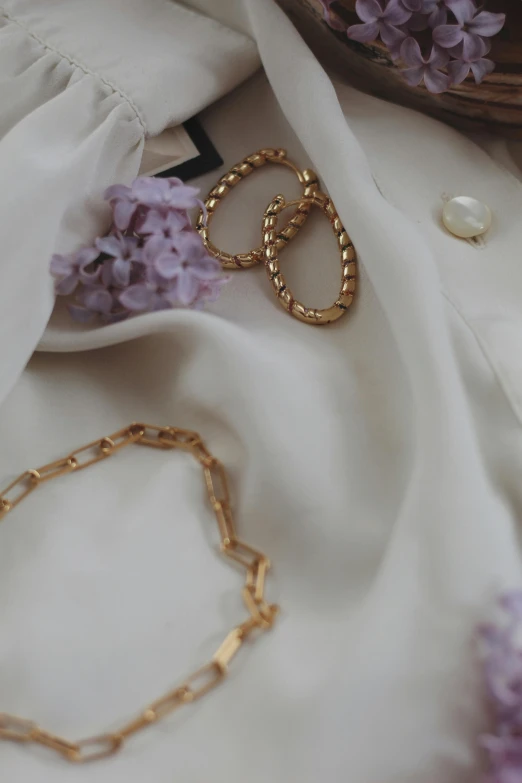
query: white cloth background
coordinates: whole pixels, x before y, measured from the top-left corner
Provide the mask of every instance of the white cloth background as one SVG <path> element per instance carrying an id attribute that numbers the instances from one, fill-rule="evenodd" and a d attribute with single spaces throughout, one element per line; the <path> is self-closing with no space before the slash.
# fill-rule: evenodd
<path id="1" fill-rule="evenodd" d="M 288 317 L 274 300 L 262 269 L 236 273 L 211 313 L 165 312 L 94 330 L 73 328 L 58 308 L 36 354 L 0 408 L 0 475 L 8 477 L 136 419 L 197 429 L 231 472 L 238 526 L 245 539 L 269 553 L 274 565 L 270 596 L 283 607 L 277 627 L 243 655 L 226 684 L 204 700 L 129 743 L 122 754 L 88 769 L 73 769 L 50 754 L 16 746 L 0 745 L 0 769 L 8 781 L 75 783 L 90 773 L 101 783 L 139 783 L 145 776 L 159 783 L 249 782 L 466 783 L 479 779 L 481 760 L 474 738 L 488 723 L 471 633 L 498 589 L 520 583 L 519 521 L 522 512 L 521 361 L 520 183 L 474 144 L 434 121 L 332 84 L 274 3 L 245 0 L 240 17 L 231 3 L 220 5 L 221 19 L 255 37 L 266 70 L 205 112 L 203 122 L 226 161 L 224 169 L 259 147 L 284 146 L 298 163 L 316 167 L 357 247 L 362 267 L 357 305 L 334 326 L 313 330 Z M 207 658 L 228 628 L 243 616 L 239 595 L 240 576 L 217 556 L 215 523 L 205 501 L 199 470 L 184 454 L 170 456 L 136 449 L 86 472 L 48 484 L 2 523 L 0 555 L 0 709 L 28 716 L 72 738 L 110 729 Z M 314 215 L 281 260 L 298 296 L 315 307 L 329 304 L 338 288 L 338 260 L 328 224 Z M 277 191 L 298 195 L 292 174 L 271 169 L 239 185 L 212 224 L 216 242 L 236 251 L 257 244 L 261 210 Z M 442 193 L 467 193 L 489 202 L 496 221 L 480 251 L 444 233 L 439 220 Z M 39 306 L 36 288 L 10 305 L 21 320 Z M 9 322 L 4 337 L 15 357 L 25 350 Z M 1 214 L 4 235 L 16 246 L 16 238 Z M 215 183 L 216 173 L 201 178 L 203 191 Z M 0 142 L 0 165 L 5 165 L 5 139 Z M 47 252 L 37 258 L 45 271 Z M 200 11 L 213 4 L 198 0 Z"/>

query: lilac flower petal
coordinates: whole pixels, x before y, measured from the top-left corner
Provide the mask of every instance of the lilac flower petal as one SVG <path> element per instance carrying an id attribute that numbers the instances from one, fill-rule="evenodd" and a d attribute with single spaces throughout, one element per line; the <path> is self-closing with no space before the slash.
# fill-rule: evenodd
<path id="1" fill-rule="evenodd" d="M 194 230 L 182 232 L 173 239 L 173 246 L 182 257 L 188 260 L 192 263 L 201 260 L 207 260 L 209 256 L 198 233 Z"/>
<path id="2" fill-rule="evenodd" d="M 190 305 L 197 296 L 199 287 L 197 279 L 190 273 L 180 274 L 177 280 L 177 295 L 180 303 L 186 306 Z"/>
<path id="3" fill-rule="evenodd" d="M 98 265 L 90 271 L 86 271 L 86 268 L 80 268 L 79 275 L 79 280 L 83 283 L 87 285 L 91 285 L 99 279 L 102 269 L 101 265 Z"/>
<path id="4" fill-rule="evenodd" d="M 100 287 L 84 291 L 83 298 L 84 306 L 88 309 L 100 313 L 108 313 L 112 307 L 113 301 L 112 295 L 106 290 Z"/>
<path id="5" fill-rule="evenodd" d="M 448 76 L 440 71 L 432 68 L 426 68 L 424 75 L 424 82 L 429 92 L 433 94 L 438 94 L 447 90 L 451 84 Z"/>
<path id="6" fill-rule="evenodd" d="M 442 48 L 435 45 L 432 48 L 430 55 L 428 59 L 428 63 L 432 69 L 439 69 L 444 67 L 449 63 L 450 57 L 446 50 Z"/>
<path id="7" fill-rule="evenodd" d="M 495 64 L 492 60 L 485 58 L 481 58 L 475 62 L 470 64 L 470 66 L 477 84 L 480 84 L 486 76 L 493 72 L 495 68 Z"/>
<path id="8" fill-rule="evenodd" d="M 70 258 L 58 254 L 56 254 L 51 257 L 50 268 L 51 274 L 56 277 L 62 277 L 70 275 L 73 269 L 74 268 Z"/>
<path id="9" fill-rule="evenodd" d="M 475 61 L 483 56 L 485 52 L 485 44 L 482 38 L 477 35 L 464 31 L 463 32 L 463 60 L 470 62 Z"/>
<path id="10" fill-rule="evenodd" d="M 486 11 L 481 11 L 469 22 L 468 27 L 469 31 L 477 35 L 488 37 L 494 36 L 501 30 L 504 25 L 506 17 L 505 14 L 499 13 L 493 13 Z"/>
<path id="11" fill-rule="evenodd" d="M 403 42 L 400 50 L 401 58 L 405 64 L 413 68 L 423 66 L 424 62 L 419 44 L 413 37 L 408 37 Z"/>
<path id="12" fill-rule="evenodd" d="M 433 39 L 435 43 L 444 48 L 450 48 L 459 44 L 463 39 L 465 34 L 459 25 L 453 25 L 440 25 L 433 30 Z"/>
<path id="13" fill-rule="evenodd" d="M 473 18 L 477 10 L 475 3 L 471 0 L 445 0 L 445 5 L 449 8 L 456 18 L 458 23 L 462 25 L 469 23 Z"/>
<path id="14" fill-rule="evenodd" d="M 165 216 L 156 210 L 150 210 L 147 211 L 142 221 L 140 221 L 137 227 L 140 234 L 158 234 L 163 233 L 163 231 Z"/>
<path id="15" fill-rule="evenodd" d="M 179 255 L 171 253 L 165 253 L 157 257 L 154 263 L 155 270 L 166 280 L 170 280 L 180 273 L 181 265 L 181 260 Z"/>
<path id="16" fill-rule="evenodd" d="M 465 62 L 461 60 L 452 60 L 447 66 L 447 70 L 452 84 L 457 85 L 463 82 L 467 76 L 470 70 L 470 64 Z"/>
<path id="17" fill-rule="evenodd" d="M 114 222 L 117 228 L 122 231 L 127 229 L 136 210 L 136 204 L 130 201 L 118 200 L 114 205 L 113 210 Z"/>
<path id="18" fill-rule="evenodd" d="M 376 0 L 356 0 L 355 10 L 360 20 L 365 23 L 371 23 L 380 18 L 383 13 L 383 9 L 380 3 Z"/>
<path id="19" fill-rule="evenodd" d="M 79 323 L 88 323 L 92 321 L 95 316 L 95 313 L 83 307 L 73 304 L 69 304 L 67 308 L 70 314 L 75 321 Z"/>
<path id="20" fill-rule="evenodd" d="M 164 295 L 160 294 L 155 294 L 153 298 L 152 303 L 150 309 L 153 311 L 159 311 L 167 309 L 172 309 L 172 304 L 168 301 Z"/>
<path id="21" fill-rule="evenodd" d="M 169 179 L 149 177 L 140 177 L 135 180 L 132 187 L 133 193 L 137 199 L 141 204 L 152 208 L 165 209 L 188 209 L 197 205 L 197 195 L 200 189 L 185 185 L 175 178 Z"/>
<path id="22" fill-rule="evenodd" d="M 116 199 L 123 199 L 130 198 L 132 193 L 131 188 L 127 186 L 119 184 L 116 184 L 106 189 L 103 196 L 105 200 L 110 201 Z"/>
<path id="23" fill-rule="evenodd" d="M 61 280 L 56 282 L 54 290 L 57 295 L 67 296 L 74 292 L 77 286 L 79 281 L 79 277 L 77 273 L 73 272 L 66 277 Z"/>
<path id="24" fill-rule="evenodd" d="M 406 37 L 406 33 L 402 30 L 392 25 L 382 22 L 380 24 L 380 35 L 382 40 L 390 50 L 398 48 L 402 43 Z"/>
<path id="25" fill-rule="evenodd" d="M 79 250 L 76 254 L 76 260 L 79 267 L 81 269 L 87 266 L 97 259 L 99 255 L 99 251 L 94 247 L 84 247 Z"/>
<path id="26" fill-rule="evenodd" d="M 190 266 L 191 273 L 199 279 L 207 281 L 214 280 L 219 277 L 221 277 L 221 265 L 214 259 L 209 257 L 207 260 L 200 261 L 196 264 Z"/>
<path id="27" fill-rule="evenodd" d="M 403 77 L 408 84 L 413 87 L 418 86 L 421 82 L 423 78 L 424 74 L 424 66 L 419 66 L 421 67 L 416 67 L 407 69 L 402 71 Z"/>
<path id="28" fill-rule="evenodd" d="M 142 203 L 148 204 L 157 202 L 159 204 L 165 199 L 170 189 L 170 185 L 167 179 L 154 177 L 137 177 L 132 184 L 132 192 L 135 198 Z"/>
<path id="29" fill-rule="evenodd" d="M 358 24 L 348 27 L 347 32 L 347 36 L 352 40 L 364 43 L 375 41 L 379 36 L 379 25 L 376 23 L 367 23 L 365 24 Z"/>
<path id="30" fill-rule="evenodd" d="M 143 259 L 145 263 L 152 264 L 159 255 L 163 254 L 176 252 L 171 239 L 167 238 L 162 235 L 157 236 L 152 234 L 147 240 L 144 245 L 143 252 Z"/>
<path id="31" fill-rule="evenodd" d="M 107 236 L 96 239 L 95 243 L 98 251 L 114 257 L 119 257 L 122 249 L 122 242 L 121 238 L 114 236 Z"/>
<path id="32" fill-rule="evenodd" d="M 429 27 L 433 29 L 439 26 L 447 24 L 448 16 L 446 9 L 443 7 L 436 7 L 433 12 L 429 16 L 427 21 Z"/>
<path id="33" fill-rule="evenodd" d="M 196 205 L 198 200 L 197 199 L 199 192 L 199 188 L 188 186 L 180 182 L 175 188 L 171 186 L 169 202 L 171 206 L 176 206 L 182 209 L 186 209 Z"/>
<path id="34" fill-rule="evenodd" d="M 170 210 L 166 215 L 154 210 L 149 210 L 142 221 L 137 225 L 137 229 L 140 234 L 150 235 L 155 234 L 155 235 L 172 236 L 188 227 L 190 223 L 187 212 L 179 210 Z"/>
<path id="35" fill-rule="evenodd" d="M 411 11 L 406 8 L 402 5 L 401 0 L 389 0 L 381 19 L 389 25 L 395 26 L 403 24 L 409 20 L 411 16 Z"/>
<path id="36" fill-rule="evenodd" d="M 123 291 L 119 296 L 120 303 L 129 310 L 138 312 L 149 309 L 153 301 L 155 293 L 154 287 L 146 284 L 136 284 Z"/>
<path id="37" fill-rule="evenodd" d="M 132 263 L 126 260 L 121 258 L 116 258 L 113 263 L 112 268 L 112 276 L 115 284 L 120 287 L 124 287 L 129 286 Z"/>
<path id="38" fill-rule="evenodd" d="M 402 0 L 402 5 L 408 10 L 413 13 L 417 13 L 421 11 L 422 5 L 422 0 Z"/>

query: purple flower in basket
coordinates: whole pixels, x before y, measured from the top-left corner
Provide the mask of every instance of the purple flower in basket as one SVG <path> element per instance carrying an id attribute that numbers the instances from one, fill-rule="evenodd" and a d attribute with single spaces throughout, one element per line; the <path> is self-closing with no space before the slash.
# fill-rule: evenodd
<path id="1" fill-rule="evenodd" d="M 433 30 L 433 40 L 440 46 L 446 49 L 451 49 L 462 43 L 462 53 L 465 61 L 475 61 L 483 56 L 487 51 L 487 43 L 483 40 L 498 33 L 503 27 L 505 20 L 505 14 L 495 13 L 479 10 L 471 0 L 447 0 L 447 4 L 457 20 L 456 24 L 441 24 Z"/>
<path id="2" fill-rule="evenodd" d="M 473 59 L 465 59 L 462 50 L 462 44 L 448 51 L 456 58 L 448 64 L 447 68 L 452 84 L 460 84 L 468 75 L 471 70 L 477 84 L 480 84 L 485 76 L 489 74 L 494 70 L 495 66 L 493 61 L 484 57 L 480 57 Z M 489 51 L 490 47 L 489 43 L 485 41 L 486 47 L 485 55 Z"/>
<path id="3" fill-rule="evenodd" d="M 440 25 L 446 24 L 448 17 L 448 0 L 423 0 L 419 13 L 414 15 L 408 26 L 410 30 L 423 30 L 429 28 L 434 28 Z"/>
<path id="4" fill-rule="evenodd" d="M 56 254 L 52 256 L 50 267 L 51 274 L 55 279 L 55 292 L 59 295 L 70 295 L 76 288 L 79 283 L 90 284 L 94 283 L 98 277 L 100 272 L 99 268 L 93 267 L 93 263 L 100 253 L 94 248 L 83 248 L 69 256 L 65 256 Z"/>
<path id="5" fill-rule="evenodd" d="M 364 43 L 374 41 L 380 37 L 385 44 L 391 49 L 400 45 L 407 35 L 401 28 L 410 18 L 412 14 L 399 0 L 388 0 L 383 5 L 377 0 L 356 0 L 356 12 L 363 23 L 350 26 L 346 32 L 350 39 Z"/>
<path id="6" fill-rule="evenodd" d="M 450 81 L 449 76 L 441 71 L 440 69 L 446 66 L 450 58 L 449 53 L 437 46 L 432 47 L 429 57 L 424 58 L 418 43 L 414 38 L 410 37 L 403 42 L 400 51 L 401 60 L 408 66 L 402 73 L 409 86 L 417 86 L 423 81 L 428 91 L 435 94 L 443 92 L 448 89 Z"/>

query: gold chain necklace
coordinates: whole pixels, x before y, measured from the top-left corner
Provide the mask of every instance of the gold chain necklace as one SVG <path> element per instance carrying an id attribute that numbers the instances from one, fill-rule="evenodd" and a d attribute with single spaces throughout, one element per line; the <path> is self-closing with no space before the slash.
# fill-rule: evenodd
<path id="1" fill-rule="evenodd" d="M 265 578 L 271 564 L 265 555 L 237 538 L 230 506 L 230 499 L 225 468 L 207 449 L 197 433 L 172 427 L 161 427 L 134 423 L 118 432 L 83 446 L 67 456 L 35 470 L 27 470 L 0 493 L 0 519 L 45 481 L 85 468 L 113 455 L 123 447 L 133 444 L 164 449 L 181 449 L 189 451 L 202 466 L 209 499 L 216 516 L 221 539 L 221 550 L 223 555 L 239 563 L 246 571 L 246 582 L 241 593 L 250 617 L 230 631 L 210 661 L 193 673 L 174 689 L 147 706 L 138 717 L 123 725 L 118 731 L 73 742 L 47 732 L 31 721 L 7 714 L 0 714 L 0 740 L 38 744 L 54 750 L 70 762 L 81 763 L 108 757 L 119 751 L 129 737 L 162 719 L 177 708 L 192 703 L 210 691 L 223 680 L 228 671 L 228 666 L 247 638 L 256 632 L 271 628 L 279 610 L 279 606 L 267 604 L 264 596 Z"/>

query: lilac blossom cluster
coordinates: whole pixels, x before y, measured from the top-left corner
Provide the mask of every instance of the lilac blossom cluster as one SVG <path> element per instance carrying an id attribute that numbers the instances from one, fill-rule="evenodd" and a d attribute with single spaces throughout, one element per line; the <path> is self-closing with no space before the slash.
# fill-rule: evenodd
<path id="1" fill-rule="evenodd" d="M 82 248 L 69 256 L 53 255 L 49 269 L 55 280 L 55 290 L 58 295 L 69 296 L 76 292 L 75 302 L 68 305 L 72 317 L 79 322 L 88 322 L 97 318 L 108 323 L 122 320 L 134 314 L 178 307 L 201 308 L 205 303 L 216 300 L 223 284 L 228 279 L 223 275 L 219 262 L 208 254 L 199 235 L 191 226 L 188 210 L 202 205 L 197 196 L 199 191 L 176 178 L 139 177 L 129 186 L 115 185 L 107 189 L 104 196 L 112 208 L 113 224 L 108 235 L 96 239 L 93 246 Z"/>
<path id="2" fill-rule="evenodd" d="M 404 79 L 411 86 L 419 86 L 422 82 L 430 93 L 441 93 L 464 81 L 470 72 L 478 85 L 494 68 L 494 62 L 486 57 L 491 47 L 489 39 L 500 31 L 505 22 L 505 14 L 488 12 L 477 7 L 474 0 L 356 0 L 356 11 L 361 23 L 349 26 L 343 25 L 338 15 L 334 14 L 331 7 L 335 0 L 320 0 L 324 10 L 324 19 L 336 30 L 344 29 L 351 40 L 366 43 L 381 39 L 389 51 L 393 60 L 400 64 Z"/>
<path id="3" fill-rule="evenodd" d="M 499 600 L 501 613 L 497 622 L 484 625 L 479 628 L 479 635 L 487 690 L 494 711 L 495 723 L 495 732 L 481 737 L 481 744 L 488 754 L 491 770 L 484 783 L 519 783 L 522 779 L 522 591 L 504 593 Z"/>

